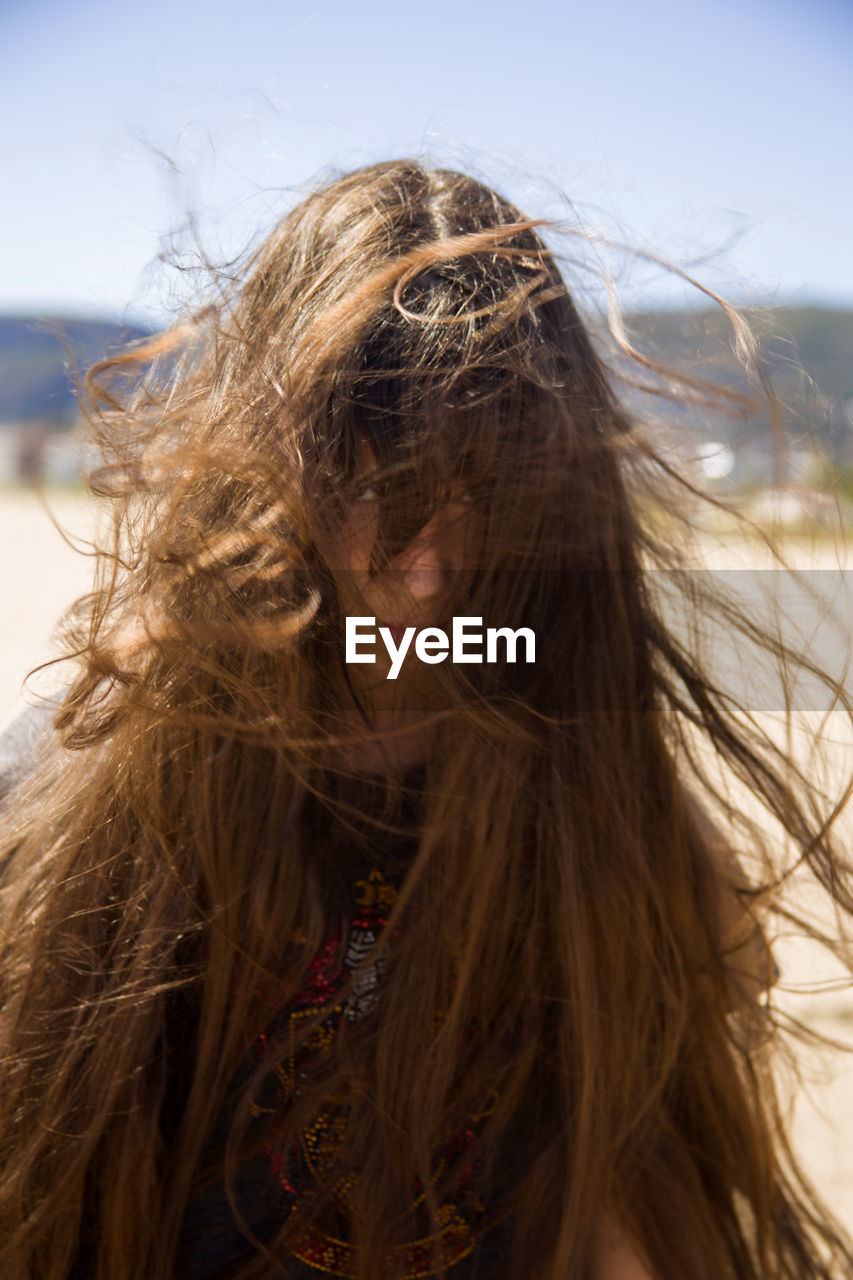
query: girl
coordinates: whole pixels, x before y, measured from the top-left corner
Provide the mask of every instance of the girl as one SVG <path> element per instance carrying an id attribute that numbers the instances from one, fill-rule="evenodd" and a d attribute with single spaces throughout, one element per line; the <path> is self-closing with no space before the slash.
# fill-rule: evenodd
<path id="1" fill-rule="evenodd" d="M 15 1280 L 298 1277 L 604 1280 L 827 1280 L 853 1265 L 853 1251 L 800 1176 L 778 1121 L 773 1080 L 772 966 L 753 912 L 758 893 L 703 812 L 715 795 L 703 741 L 790 835 L 838 906 L 851 910 L 850 880 L 817 797 L 666 626 L 643 569 L 671 563 L 650 532 L 660 509 L 643 485 L 668 467 L 633 426 L 536 226 L 482 184 L 462 175 L 398 161 L 351 174 L 316 192 L 286 216 L 221 301 L 190 324 L 106 362 L 88 376 L 89 413 L 104 459 L 91 484 L 115 509 L 92 594 L 78 604 L 67 648 L 79 663 L 46 739 L 6 804 L 0 1081 L 0 1263 Z"/>

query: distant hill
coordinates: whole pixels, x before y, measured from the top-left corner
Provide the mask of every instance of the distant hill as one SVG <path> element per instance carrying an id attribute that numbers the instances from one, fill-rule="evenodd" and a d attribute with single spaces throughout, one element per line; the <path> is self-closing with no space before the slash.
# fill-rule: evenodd
<path id="1" fill-rule="evenodd" d="M 42 419 L 60 426 L 71 421 L 77 411 L 69 353 L 63 345 L 63 337 L 81 372 L 110 352 L 133 340 L 145 337 L 148 331 L 140 327 L 107 320 L 92 320 L 72 317 L 36 318 L 18 315 L 0 316 L 0 427 Z"/>
<path id="2" fill-rule="evenodd" d="M 104 319 L 99 321 L 70 317 L 37 320 L 26 316 L 0 316 L 0 425 L 48 418 L 60 426 L 74 417 L 75 401 L 68 357 L 58 334 L 65 336 L 80 370 L 129 341 L 146 336 L 145 329 Z M 802 385 L 802 367 L 827 403 L 838 406 L 853 397 L 853 310 L 783 306 L 772 309 L 770 330 L 759 320 L 763 351 L 773 374 L 784 390 Z M 692 312 L 670 311 L 635 313 L 626 317 L 628 328 L 642 347 L 674 365 L 727 380 L 741 377 L 729 353 L 730 334 L 726 317 L 716 308 Z"/>
<path id="3" fill-rule="evenodd" d="M 853 311 L 821 307 L 778 306 L 771 309 L 746 312 L 753 332 L 758 339 L 763 360 L 777 394 L 790 409 L 789 441 L 794 447 L 813 444 L 847 466 L 853 459 Z M 742 366 L 732 355 L 733 335 L 732 325 L 721 309 L 708 307 L 694 312 L 672 311 L 637 313 L 625 317 L 629 335 L 640 349 L 684 372 L 744 391 L 750 389 Z M 736 449 L 768 454 L 770 424 L 765 411 L 740 422 L 711 408 L 695 412 L 657 401 L 653 411 L 667 419 L 675 419 L 680 427 L 695 438 L 728 441 Z"/>
<path id="4" fill-rule="evenodd" d="M 853 398 L 853 311 L 814 307 L 780 308 L 778 332 L 783 332 L 783 325 L 794 339 L 797 357 L 824 395 L 833 400 L 847 401 Z"/>
<path id="5" fill-rule="evenodd" d="M 778 306 L 766 311 L 746 313 L 761 343 L 761 350 L 773 376 L 797 375 L 800 368 L 805 371 L 823 397 L 830 401 L 845 401 L 853 397 L 853 311 L 823 307 Z M 690 366 L 701 373 L 702 360 L 714 362 L 731 341 L 731 325 L 720 308 L 710 307 L 693 312 L 673 311 L 640 312 L 627 317 L 628 327 L 664 359 Z"/>

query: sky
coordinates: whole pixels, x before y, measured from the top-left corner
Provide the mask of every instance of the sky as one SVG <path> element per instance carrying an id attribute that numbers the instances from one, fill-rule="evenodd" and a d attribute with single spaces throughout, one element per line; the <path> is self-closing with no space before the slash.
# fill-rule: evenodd
<path id="1" fill-rule="evenodd" d="M 188 279 L 160 259 L 199 242 L 209 259 L 224 261 L 263 233 L 319 174 L 409 153 L 468 170 L 494 183 L 529 215 L 575 220 L 642 249 L 660 251 L 739 301 L 814 302 L 853 306 L 853 6 L 850 0 L 568 0 L 433 0 L 426 6 L 407 0 L 149 0 L 139 7 L 108 0 L 0 0 L 0 161 L 5 195 L 0 203 L 0 312 L 101 314 L 160 322 L 179 307 Z M 624 278 L 628 299 L 675 305 L 683 294 L 659 272 L 644 270 Z"/>

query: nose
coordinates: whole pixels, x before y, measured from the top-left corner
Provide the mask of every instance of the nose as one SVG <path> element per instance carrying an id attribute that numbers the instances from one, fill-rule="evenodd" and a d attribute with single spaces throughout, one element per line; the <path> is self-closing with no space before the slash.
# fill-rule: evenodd
<path id="1" fill-rule="evenodd" d="M 417 600 L 425 600 L 448 589 L 451 584 L 453 569 L 447 543 L 445 522 L 438 512 L 395 558 L 389 567 L 397 575 L 399 584 L 409 596 Z"/>

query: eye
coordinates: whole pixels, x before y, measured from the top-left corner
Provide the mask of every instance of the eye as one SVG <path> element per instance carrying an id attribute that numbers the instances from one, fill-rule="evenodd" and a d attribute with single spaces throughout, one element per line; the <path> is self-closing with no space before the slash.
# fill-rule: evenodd
<path id="1" fill-rule="evenodd" d="M 379 501 L 381 496 L 379 487 L 375 485 L 366 485 L 356 493 L 355 498 L 356 502 L 365 504 Z"/>

